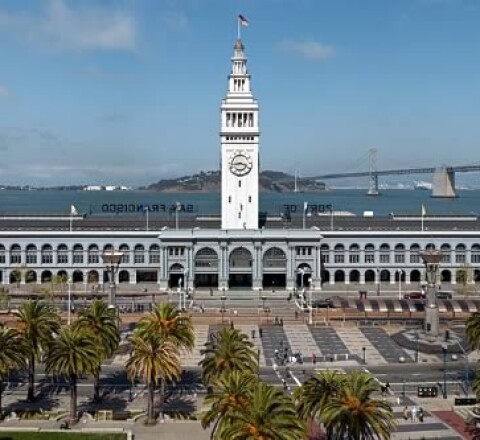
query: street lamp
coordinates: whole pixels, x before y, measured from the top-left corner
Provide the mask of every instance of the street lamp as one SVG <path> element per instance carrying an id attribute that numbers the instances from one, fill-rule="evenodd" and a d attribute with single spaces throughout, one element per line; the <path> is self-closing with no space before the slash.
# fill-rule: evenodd
<path id="1" fill-rule="evenodd" d="M 448 348 L 446 344 L 442 344 L 443 360 L 444 365 L 443 372 L 443 399 L 447 399 L 447 375 L 446 366 L 447 354 L 447 350 Z"/>
<path id="2" fill-rule="evenodd" d="M 402 287 L 402 280 L 403 270 L 399 269 L 397 270 L 398 276 L 399 288 L 398 295 L 398 299 L 400 300 L 402 299 L 402 295 L 401 291 Z"/>
<path id="3" fill-rule="evenodd" d="M 123 255 L 123 252 L 116 250 L 115 251 L 112 245 L 111 249 L 106 251 L 101 254 L 103 261 L 107 268 L 107 273 L 109 274 L 110 288 L 108 299 L 109 305 L 116 306 L 116 292 L 115 275 L 118 270 L 121 259 Z"/>
<path id="4" fill-rule="evenodd" d="M 313 323 L 313 314 L 312 295 L 312 279 L 311 276 L 308 280 L 309 288 L 309 325 L 312 325 Z"/>
<path id="5" fill-rule="evenodd" d="M 435 292 L 435 288 L 439 266 L 443 256 L 442 252 L 433 250 L 428 250 L 420 253 L 421 256 L 426 269 L 427 287 L 428 294 L 427 295 L 427 306 L 425 310 L 425 318 L 424 329 L 427 334 L 436 337 L 439 333 L 439 312 L 436 300 Z"/>
<path id="6" fill-rule="evenodd" d="M 380 295 L 380 281 L 381 283 L 380 274 L 380 270 L 377 266 L 376 273 L 377 277 L 376 278 L 376 283 L 377 297 L 381 296 Z"/>
<path id="7" fill-rule="evenodd" d="M 67 281 L 68 289 L 68 301 L 67 308 L 68 306 L 67 317 L 67 325 L 69 325 L 70 327 L 71 321 L 71 281 L 69 277 Z"/>
<path id="8" fill-rule="evenodd" d="M 221 299 L 222 303 L 221 307 L 222 319 L 222 324 L 224 321 L 224 314 L 226 310 L 225 306 L 225 302 L 227 298 L 226 295 L 222 295 L 220 299 Z"/>
<path id="9" fill-rule="evenodd" d="M 305 298 L 304 293 L 305 295 L 304 288 L 304 281 L 305 269 L 299 267 L 298 272 L 300 275 L 300 281 L 302 296 L 302 306 L 303 310 L 305 306 Z"/>
<path id="10" fill-rule="evenodd" d="M 366 347 L 362 347 L 363 355 L 363 364 L 366 365 Z"/>
<path id="11" fill-rule="evenodd" d="M 184 270 L 184 285 L 183 304 L 183 309 L 186 309 L 186 301 L 188 294 L 188 284 L 189 270 L 188 268 Z"/>

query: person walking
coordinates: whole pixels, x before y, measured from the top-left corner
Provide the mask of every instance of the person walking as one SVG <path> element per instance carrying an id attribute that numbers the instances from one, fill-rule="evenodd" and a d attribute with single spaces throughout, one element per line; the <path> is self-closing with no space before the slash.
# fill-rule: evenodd
<path id="1" fill-rule="evenodd" d="M 416 422 L 417 416 L 417 407 L 415 406 L 413 406 L 411 410 L 411 422 L 414 423 Z"/>

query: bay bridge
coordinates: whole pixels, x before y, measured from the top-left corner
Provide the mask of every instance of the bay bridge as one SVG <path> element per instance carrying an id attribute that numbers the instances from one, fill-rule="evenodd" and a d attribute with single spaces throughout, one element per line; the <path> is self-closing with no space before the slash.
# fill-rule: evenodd
<path id="1" fill-rule="evenodd" d="M 408 168 L 403 168 L 382 170 L 378 170 L 376 164 L 376 155 L 377 151 L 374 148 L 369 151 L 369 158 L 370 166 L 368 171 L 361 171 L 323 174 L 305 178 L 309 180 L 322 180 L 363 177 L 368 177 L 369 183 L 367 194 L 372 196 L 379 195 L 379 177 L 382 176 L 420 174 L 432 174 L 432 197 L 453 198 L 457 196 L 455 185 L 455 174 L 459 172 L 480 172 L 480 164 L 453 166 L 430 167 Z"/>

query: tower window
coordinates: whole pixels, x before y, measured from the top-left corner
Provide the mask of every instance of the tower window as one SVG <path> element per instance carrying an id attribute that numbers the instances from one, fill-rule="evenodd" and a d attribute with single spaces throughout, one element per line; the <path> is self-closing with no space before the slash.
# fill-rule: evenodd
<path id="1" fill-rule="evenodd" d="M 240 211 L 243 211 L 243 204 L 240 204 Z"/>
<path id="2" fill-rule="evenodd" d="M 231 203 L 231 196 L 229 196 L 228 199 L 228 203 Z"/>
<path id="3" fill-rule="evenodd" d="M 252 197 L 250 195 L 248 198 L 249 203 L 253 202 L 252 201 Z"/>
<path id="4" fill-rule="evenodd" d="M 239 180 L 238 182 L 238 186 L 240 189 L 241 185 L 241 180 Z"/>
<path id="5" fill-rule="evenodd" d="M 241 212 L 238 213 L 238 218 L 241 219 Z"/>

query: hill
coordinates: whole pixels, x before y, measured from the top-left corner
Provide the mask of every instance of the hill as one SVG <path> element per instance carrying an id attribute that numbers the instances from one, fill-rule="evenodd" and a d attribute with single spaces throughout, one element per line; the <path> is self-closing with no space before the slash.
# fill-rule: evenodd
<path id="1" fill-rule="evenodd" d="M 163 179 L 157 182 L 141 188 L 140 189 L 162 192 L 220 192 L 221 188 L 221 175 L 220 171 L 211 171 L 203 172 L 189 176 L 185 176 L 173 179 Z M 277 192 L 282 193 L 293 192 L 295 187 L 294 176 L 283 172 L 266 170 L 260 173 L 259 180 L 260 191 L 265 192 Z M 312 180 L 297 180 L 297 190 L 307 192 L 325 191 L 326 188 L 324 182 L 316 182 Z"/>

